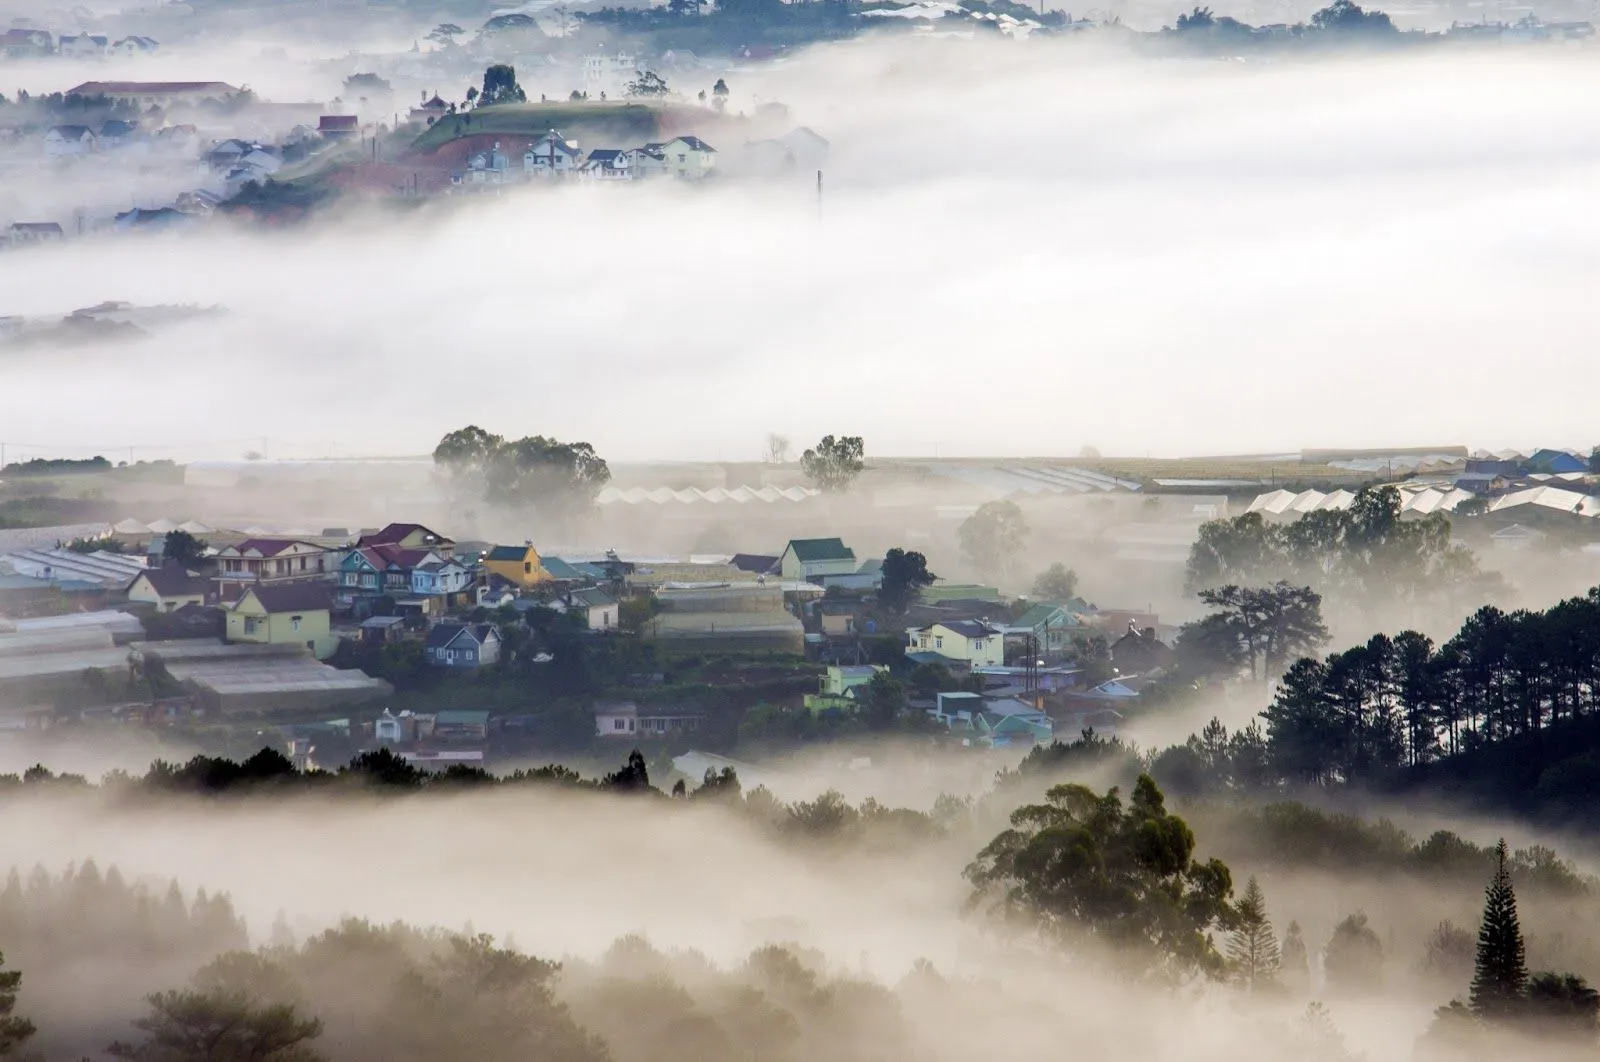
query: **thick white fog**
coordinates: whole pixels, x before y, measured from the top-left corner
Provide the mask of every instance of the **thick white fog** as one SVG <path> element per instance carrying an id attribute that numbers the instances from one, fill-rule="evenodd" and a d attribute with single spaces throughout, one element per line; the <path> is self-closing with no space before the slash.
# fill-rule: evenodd
<path id="1" fill-rule="evenodd" d="M 418 453 L 462 423 L 590 440 L 607 457 L 753 457 L 768 430 L 803 439 L 839 429 L 865 435 L 874 453 L 1000 454 L 1245 452 L 1323 445 L 1589 442 L 1589 412 L 1564 382 L 1584 370 L 1600 263 L 1592 190 L 1600 173 L 1600 135 L 1589 114 L 1600 71 L 1585 55 L 1418 56 L 1300 63 L 1141 60 L 1071 43 L 859 42 L 823 47 L 735 82 L 735 107 L 778 98 L 833 143 L 820 210 L 810 173 L 778 186 L 563 188 L 451 204 L 427 214 L 374 212 L 285 231 L 97 241 L 0 257 L 0 311 L 47 315 L 108 299 L 225 305 L 232 313 L 133 347 L 7 354 L 0 368 L 0 421 L 8 438 L 70 451 L 133 445 L 236 457 L 215 441 L 270 434 L 315 454 Z"/>

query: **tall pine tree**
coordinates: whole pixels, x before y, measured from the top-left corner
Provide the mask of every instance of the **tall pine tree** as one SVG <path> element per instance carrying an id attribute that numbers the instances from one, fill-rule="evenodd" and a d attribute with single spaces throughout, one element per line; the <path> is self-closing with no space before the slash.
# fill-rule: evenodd
<path id="1" fill-rule="evenodd" d="M 12 1054 L 35 1033 L 35 1026 L 27 1019 L 13 1014 L 22 977 L 19 971 L 2 971 L 0 975 L 0 1056 Z M 0 955 L 0 968 L 5 960 Z"/>
<path id="2" fill-rule="evenodd" d="M 1250 991 L 1273 980 L 1279 967 L 1280 959 L 1279 947 L 1270 921 L 1267 917 L 1263 892 L 1256 879 L 1252 875 L 1236 907 L 1238 922 L 1227 943 L 1227 954 L 1235 976 Z"/>
<path id="3" fill-rule="evenodd" d="M 1469 1005 L 1472 1012 L 1489 1021 L 1506 1021 L 1517 1017 L 1526 996 L 1529 977 L 1526 964 L 1524 943 L 1519 924 L 1514 893 L 1509 872 L 1506 843 L 1502 837 L 1496 848 L 1497 869 L 1486 893 L 1485 908 L 1479 934 Z"/>

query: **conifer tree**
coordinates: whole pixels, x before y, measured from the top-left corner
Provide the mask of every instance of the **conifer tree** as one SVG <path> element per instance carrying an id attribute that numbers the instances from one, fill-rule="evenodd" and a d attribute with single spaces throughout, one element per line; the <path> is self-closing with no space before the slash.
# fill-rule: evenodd
<path id="1" fill-rule="evenodd" d="M 1285 981 L 1291 988 L 1303 990 L 1308 989 L 1310 976 L 1308 956 L 1301 929 L 1297 921 L 1290 920 L 1281 949 L 1280 968 Z"/>
<path id="2" fill-rule="evenodd" d="M 1250 992 L 1274 979 L 1280 964 L 1279 946 L 1265 908 L 1264 893 L 1253 875 L 1236 905 L 1237 924 L 1227 943 L 1227 954 L 1235 976 Z"/>
<path id="3" fill-rule="evenodd" d="M 0 1056 L 10 1055 L 35 1033 L 35 1026 L 25 1018 L 13 1015 L 22 976 L 19 971 L 0 971 Z M 0 955 L 0 967 L 5 959 Z"/>
<path id="4" fill-rule="evenodd" d="M 1503 1021 L 1516 1017 L 1526 996 L 1528 980 L 1524 943 L 1519 924 L 1515 896 L 1507 863 L 1507 845 L 1502 837 L 1496 848 L 1497 870 L 1487 889 L 1483 918 L 1479 933 L 1473 979 L 1468 1003 L 1473 1013 L 1486 1020 Z"/>

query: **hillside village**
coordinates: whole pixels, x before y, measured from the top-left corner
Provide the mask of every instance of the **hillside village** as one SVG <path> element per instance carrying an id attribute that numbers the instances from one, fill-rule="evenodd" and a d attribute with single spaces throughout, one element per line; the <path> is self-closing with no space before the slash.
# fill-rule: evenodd
<path id="1" fill-rule="evenodd" d="M 122 521 L 98 540 L 10 549 L 0 561 L 0 690 L 6 703 L 32 703 L 7 719 L 14 727 L 236 725 L 251 732 L 277 718 L 287 746 L 304 760 L 315 736 L 342 731 L 323 747 L 395 745 L 421 763 L 476 763 L 515 755 L 526 714 L 465 707 L 442 690 L 459 683 L 468 704 L 489 673 L 529 688 L 560 672 L 567 652 L 627 663 L 583 691 L 589 742 L 669 740 L 676 750 L 700 737 L 726 750 L 736 743 L 715 735 L 761 707 L 718 705 L 717 683 L 677 697 L 661 673 L 692 659 L 721 660 L 737 674 L 760 674 L 774 701 L 819 718 L 858 715 L 879 674 L 913 682 L 912 708 L 960 743 L 983 748 L 1047 742 L 1057 727 L 1115 732 L 1121 705 L 1166 652 L 1153 614 L 1097 608 L 1082 599 L 1012 604 L 991 587 L 940 583 L 891 626 L 875 603 L 884 561 L 858 555 L 839 538 L 793 540 L 770 552 L 683 563 L 545 556 L 532 544 L 461 543 L 424 525 L 403 523 L 352 534 L 334 528 L 302 540 L 223 531 L 195 523 Z M 448 709 L 391 711 L 409 689 L 424 688 Z"/>
<path id="2" fill-rule="evenodd" d="M 642 528 L 701 527 L 716 507 L 738 508 L 737 536 L 752 552 L 545 551 L 532 541 L 470 541 L 416 522 L 368 528 L 231 528 L 166 518 L 0 530 L 0 702 L 14 706 L 4 725 L 26 729 L 133 726 L 209 734 L 211 742 L 272 727 L 300 760 L 392 744 L 425 763 L 507 763 L 536 750 L 602 750 L 614 739 L 656 742 L 663 753 L 723 756 L 892 726 L 972 750 L 1019 748 L 1088 730 L 1114 736 L 1174 666 L 1179 627 L 1142 600 L 1155 579 L 1176 586 L 1204 522 L 1234 515 L 1280 524 L 1350 507 L 1360 483 L 1391 482 L 1402 520 L 1455 512 L 1458 535 L 1491 560 L 1563 542 L 1561 556 L 1585 558 L 1600 548 L 1589 458 L 1559 449 L 1531 453 L 1304 454 L 1298 466 L 1351 485 L 1264 490 L 1267 466 L 1259 478 L 1117 477 L 1070 465 L 966 462 L 918 467 L 915 482 L 949 476 L 944 493 L 907 497 L 891 464 L 868 476 L 854 509 L 804 486 L 605 488 L 596 496 L 593 533 L 637 538 Z M 1057 537 L 1056 555 L 1091 557 L 1097 587 L 1121 586 L 1122 600 L 1087 600 L 1071 574 L 1036 580 L 1034 590 L 931 576 L 906 588 L 899 549 L 864 548 L 884 533 L 854 514 L 883 513 L 899 528 L 1017 502 L 1044 532 L 1065 515 L 1122 509 L 1132 518 L 1108 526 L 1112 551 Z M 226 467 L 197 463 L 186 470 L 191 485 L 238 490 Z M 783 539 L 794 524 L 833 524 L 844 534 Z M 9 466 L 16 483 L 31 466 Z M 244 462 L 258 476 L 274 466 Z"/>

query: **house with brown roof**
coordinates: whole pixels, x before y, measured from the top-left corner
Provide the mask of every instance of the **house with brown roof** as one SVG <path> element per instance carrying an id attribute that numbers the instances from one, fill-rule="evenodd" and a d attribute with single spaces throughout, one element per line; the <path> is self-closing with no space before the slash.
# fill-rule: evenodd
<path id="1" fill-rule="evenodd" d="M 417 523 L 391 523 L 378 531 L 361 536 L 356 543 L 357 548 L 376 546 L 397 546 L 407 549 L 432 551 L 447 559 L 454 557 L 456 544 L 453 540 Z"/>
<path id="2" fill-rule="evenodd" d="M 325 659 L 334 653 L 339 641 L 331 632 L 331 595 L 328 586 L 310 582 L 251 586 L 228 608 L 226 618 L 226 638 L 230 642 L 266 645 L 301 646 L 319 659 Z"/>
<path id="3" fill-rule="evenodd" d="M 181 567 L 170 566 L 150 568 L 138 574 L 126 588 L 129 601 L 153 606 L 157 612 L 170 613 L 186 605 L 204 605 L 212 587 L 210 579 L 190 573 Z"/>
<path id="4" fill-rule="evenodd" d="M 235 597 L 248 586 L 301 582 L 327 581 L 332 578 L 337 562 L 337 552 L 326 547 L 297 539 L 251 538 L 217 551 L 218 572 L 215 578 L 220 595 L 225 599 Z"/>

